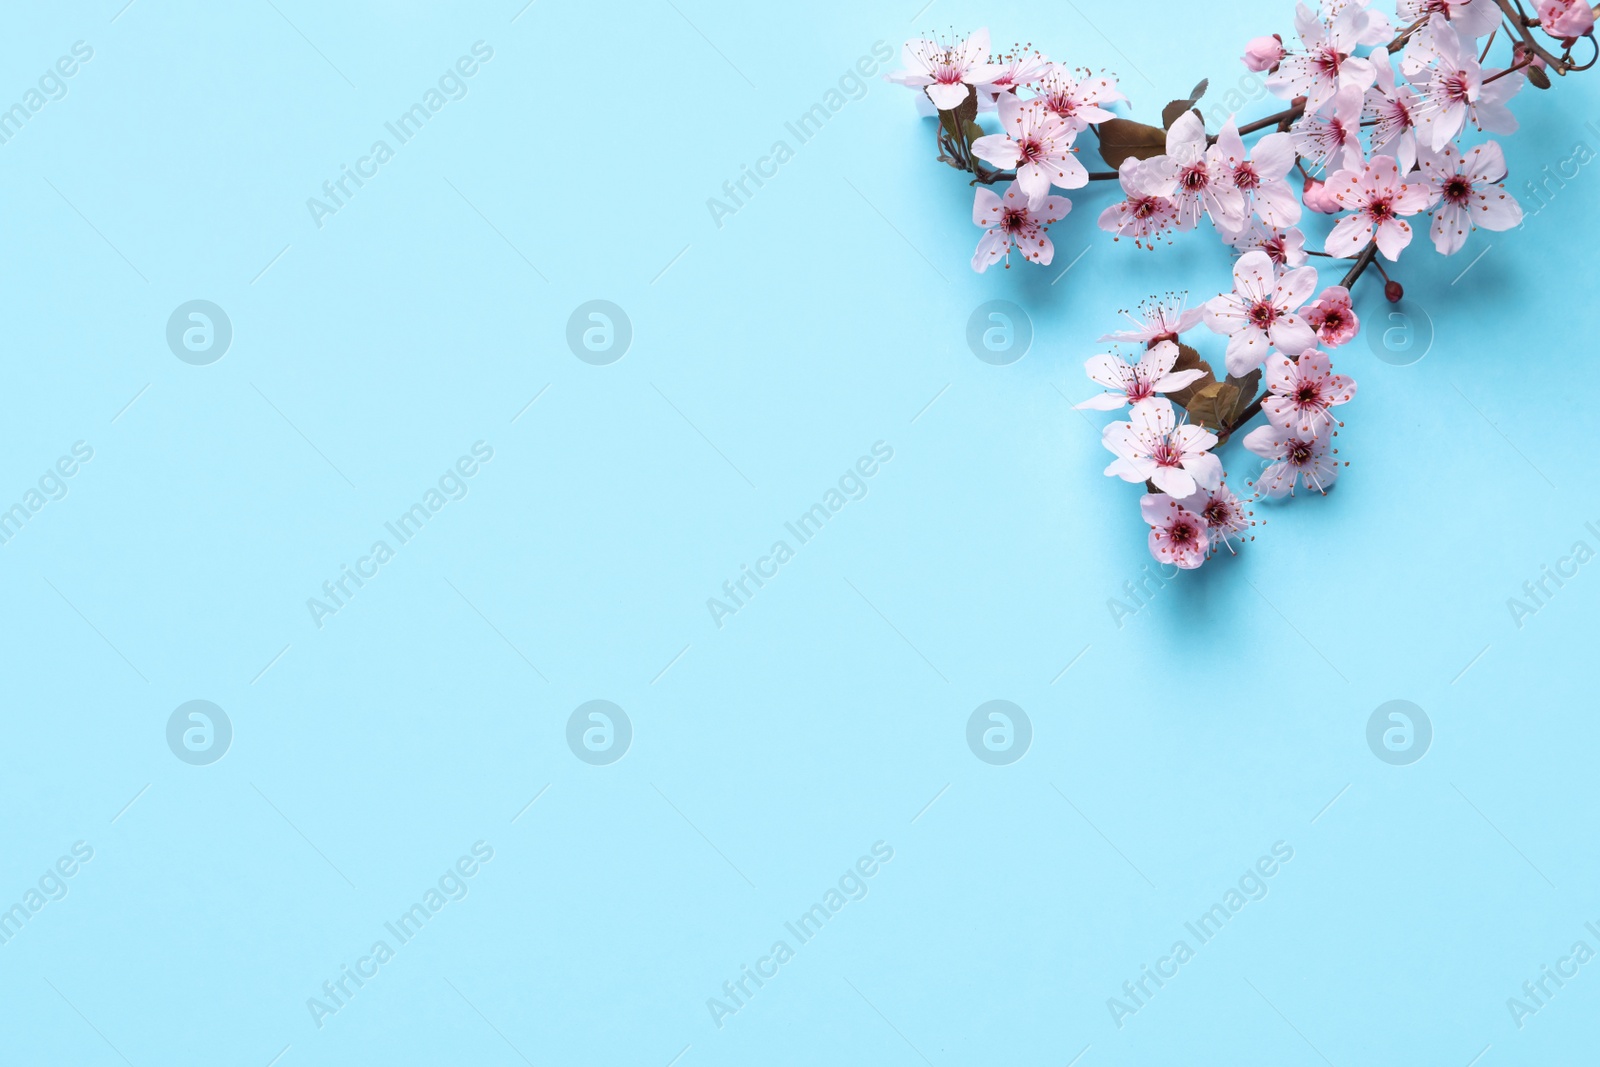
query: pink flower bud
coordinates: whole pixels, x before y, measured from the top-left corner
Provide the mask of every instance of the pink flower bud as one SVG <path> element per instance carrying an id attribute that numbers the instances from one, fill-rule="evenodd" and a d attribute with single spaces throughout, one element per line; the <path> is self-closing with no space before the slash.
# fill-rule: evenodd
<path id="1" fill-rule="evenodd" d="M 1304 184 L 1302 200 L 1306 208 L 1324 214 L 1337 214 L 1343 210 L 1342 204 L 1326 192 L 1325 183 L 1307 176 Z"/>
<path id="2" fill-rule="evenodd" d="M 1268 71 L 1277 65 L 1285 54 L 1281 39 L 1278 35 L 1256 37 L 1248 43 L 1243 61 L 1249 70 L 1256 72 Z"/>

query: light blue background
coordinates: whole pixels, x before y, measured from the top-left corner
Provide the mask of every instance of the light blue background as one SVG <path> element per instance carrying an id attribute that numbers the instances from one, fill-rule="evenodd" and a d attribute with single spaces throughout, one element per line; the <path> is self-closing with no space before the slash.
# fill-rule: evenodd
<path id="1" fill-rule="evenodd" d="M 1250 0 L 1219 16 L 1189 4 L 865 3 L 749 5 L 716 2 L 361 4 L 105 2 L 12 6 L 0 42 L 0 99 L 9 105 L 80 39 L 95 55 L 0 152 L 6 345 L 0 496 L 8 507 L 80 439 L 95 456 L 0 552 L 7 684 L 0 907 L 18 900 L 75 840 L 96 850 L 57 900 L 0 949 L 0 1027 L 6 1064 L 681 1063 L 1083 1064 L 1551 1064 L 1593 1056 L 1600 963 L 1591 963 L 1519 1031 L 1505 1002 L 1598 922 L 1593 654 L 1600 569 L 1587 567 L 1519 630 L 1505 602 L 1600 522 L 1588 397 L 1598 181 L 1586 168 L 1518 233 L 1481 234 L 1449 261 L 1421 242 L 1398 273 L 1438 331 L 1425 359 L 1395 367 L 1359 341 L 1336 356 L 1361 385 L 1339 442 L 1350 465 L 1334 494 L 1256 510 L 1268 522 L 1242 556 L 1184 576 L 1118 627 L 1106 605 L 1148 562 L 1134 488 L 1109 479 L 1081 365 L 1122 308 L 1151 292 L 1225 288 L 1228 257 L 1209 237 L 1144 254 L 1092 228 L 1114 191 L 1097 185 L 1056 228 L 1057 266 L 971 273 L 970 189 L 934 157 L 932 122 L 877 76 L 719 229 L 705 205 L 878 42 L 954 25 L 1116 73 L 1143 118 L 1203 77 L 1234 85 L 1248 36 L 1293 28 L 1287 1 Z M 704 605 L 880 439 L 895 453 L 853 501 L 721 630 Z M 321 230 L 304 206 L 479 39 L 494 59 Z M 495 458 L 321 630 L 305 605 L 478 440 Z M 1584 74 L 1514 101 L 1525 129 L 1505 142 L 1514 184 L 1596 142 L 1600 78 Z M 1279 840 L 1295 857 L 1145 1008 L 1115 1027 L 1106 1004 Z M 878 840 L 895 858 L 721 1030 L 705 1006 Z M 305 1005 L 480 839 L 495 858 L 320 1030 Z M 997 297 L 1026 307 L 1037 332 L 1027 358 L 1004 368 L 979 362 L 963 340 L 972 308 Z M 1032 749 L 1012 766 L 982 764 L 964 742 L 968 714 L 990 698 L 1016 701 L 1033 721 Z M 220 763 L 190 767 L 166 748 L 167 716 L 191 698 L 223 706 L 236 734 Z M 564 741 L 568 714 L 596 697 L 627 709 L 633 747 L 610 767 L 581 763 Z M 163 336 L 172 309 L 198 297 L 227 309 L 235 339 L 212 366 L 180 363 Z M 1391 767 L 1366 747 L 1367 717 L 1391 698 L 1424 707 L 1436 734 L 1420 763 Z M 566 347 L 567 316 L 591 298 L 623 306 L 635 337 L 620 363 L 592 367 Z M 1370 328 L 1389 311 L 1365 278 L 1356 305 Z"/>

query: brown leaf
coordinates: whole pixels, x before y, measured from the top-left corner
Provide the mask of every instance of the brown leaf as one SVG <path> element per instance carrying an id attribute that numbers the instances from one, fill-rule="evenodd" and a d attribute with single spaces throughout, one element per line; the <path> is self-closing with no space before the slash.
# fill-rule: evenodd
<path id="1" fill-rule="evenodd" d="M 1206 375 L 1193 383 L 1168 395 L 1173 402 L 1187 409 L 1191 398 L 1207 385 L 1217 383 L 1214 372 L 1208 363 L 1202 359 L 1193 347 L 1178 342 L 1179 356 L 1174 365 L 1173 372 L 1196 369 L 1203 369 Z"/>
<path id="2" fill-rule="evenodd" d="M 1551 88 L 1551 83 L 1545 71 L 1537 66 L 1529 65 L 1525 70 L 1528 81 L 1536 87 L 1542 90 Z"/>
<path id="3" fill-rule="evenodd" d="M 1186 408 L 1190 419 L 1215 433 L 1221 433 L 1243 406 L 1239 387 L 1225 382 L 1214 382 L 1203 385 Z"/>
<path id="4" fill-rule="evenodd" d="M 1166 134 L 1163 129 L 1121 118 L 1113 118 L 1098 125 L 1099 149 L 1102 158 L 1114 169 L 1120 168 L 1121 163 L 1128 158 L 1147 159 L 1165 152 Z"/>
<path id="5" fill-rule="evenodd" d="M 1196 85 L 1187 99 L 1179 100 L 1174 100 L 1168 103 L 1162 112 L 1163 127 L 1169 129 L 1185 111 L 1193 107 L 1204 94 L 1208 85 L 1208 80 L 1203 80 Z"/>

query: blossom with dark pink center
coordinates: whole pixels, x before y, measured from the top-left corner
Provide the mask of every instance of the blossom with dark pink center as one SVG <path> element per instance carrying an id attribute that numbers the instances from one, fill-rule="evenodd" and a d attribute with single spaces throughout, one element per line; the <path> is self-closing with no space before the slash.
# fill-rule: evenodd
<path id="1" fill-rule="evenodd" d="M 1295 123 L 1291 132 L 1294 147 L 1315 167 L 1360 168 L 1364 157 L 1360 137 L 1363 108 L 1364 90 L 1352 84 L 1341 89 L 1333 96 L 1331 112 L 1327 115 L 1308 112 Z"/>
<path id="2" fill-rule="evenodd" d="M 1305 436 L 1319 433 L 1335 421 L 1330 413 L 1331 408 L 1348 402 L 1356 393 L 1356 383 L 1349 377 L 1332 373 L 1330 357 L 1314 348 L 1292 361 L 1278 352 L 1269 356 L 1266 363 L 1266 383 L 1270 394 L 1262 402 L 1262 410 L 1272 425 Z"/>
<path id="3" fill-rule="evenodd" d="M 1013 94 L 1002 94 L 998 100 L 998 110 L 1004 132 L 979 138 L 972 142 L 972 153 L 999 168 L 1016 168 L 1016 183 L 1035 203 L 1045 197 L 1052 186 L 1067 189 L 1081 188 L 1089 182 L 1087 171 L 1076 157 L 1073 142 L 1076 133 L 1037 98 L 1024 101 Z"/>
<path id="4" fill-rule="evenodd" d="M 1305 112 L 1311 114 L 1321 110 L 1340 88 L 1353 85 L 1363 90 L 1373 85 L 1374 73 L 1370 60 L 1350 55 L 1363 41 L 1369 28 L 1366 12 L 1358 5 L 1348 5 L 1328 22 L 1321 21 L 1303 2 L 1297 5 L 1295 25 L 1305 51 L 1283 57 L 1276 72 L 1267 78 L 1268 88 L 1281 98 L 1307 97 Z"/>
<path id="5" fill-rule="evenodd" d="M 1064 217 L 1070 211 L 1071 203 L 1066 197 L 1045 196 L 1035 205 L 1022 193 L 1017 182 L 1007 185 L 1003 197 L 988 188 L 978 188 L 975 193 L 973 220 L 976 225 L 986 227 L 986 233 L 980 238 L 972 263 L 973 270 L 981 273 L 1004 257 L 1009 268 L 1009 253 L 1014 246 L 1026 259 L 1046 266 L 1053 260 L 1053 243 L 1046 234 L 1048 225 Z"/>
<path id="6" fill-rule="evenodd" d="M 1202 489 L 1178 502 L 1182 508 L 1198 516 L 1206 525 L 1212 552 L 1224 545 L 1233 553 L 1232 537 L 1243 539 L 1242 534 L 1255 524 L 1250 511 L 1240 499 L 1226 484 L 1220 484 L 1214 489 Z"/>
<path id="7" fill-rule="evenodd" d="M 886 81 L 913 88 L 921 88 L 939 110 L 953 110 L 966 100 L 975 86 L 991 82 L 1003 73 L 1003 68 L 989 62 L 989 34 L 987 28 L 976 31 L 964 41 L 949 46 L 927 38 L 906 41 L 901 52 L 904 69 L 885 74 Z"/>
<path id="8" fill-rule="evenodd" d="M 1170 231 L 1178 223 L 1178 207 L 1173 199 L 1156 191 L 1162 184 L 1159 176 L 1152 176 L 1137 158 L 1129 156 L 1118 169 L 1119 180 L 1126 198 L 1106 208 L 1098 218 L 1099 228 L 1114 234 L 1114 241 L 1124 235 L 1133 237 L 1136 245 L 1153 248 L 1153 236 Z"/>
<path id="9" fill-rule="evenodd" d="M 1341 285 L 1333 285 L 1326 288 L 1315 301 L 1305 306 L 1303 313 L 1307 322 L 1316 333 L 1321 344 L 1335 348 L 1352 340 L 1359 330 L 1359 320 L 1354 312 L 1351 297 L 1347 288 Z"/>
<path id="10" fill-rule="evenodd" d="M 1137 403 L 1130 411 L 1130 421 L 1113 423 L 1104 428 L 1102 439 L 1104 446 L 1118 457 L 1103 472 L 1130 482 L 1151 481 L 1159 490 L 1179 496 L 1191 495 L 1199 487 L 1212 487 L 1220 482 L 1222 475 L 1221 461 L 1210 451 L 1216 444 L 1218 437 L 1198 425 L 1177 423 L 1172 403 L 1161 396 Z"/>
<path id="11" fill-rule="evenodd" d="M 1415 120 L 1413 114 L 1416 104 L 1416 95 L 1409 85 L 1397 82 L 1387 51 L 1379 48 L 1371 55 L 1377 77 L 1374 87 L 1368 90 L 1363 101 L 1363 121 L 1370 124 L 1371 151 L 1375 154 L 1392 154 L 1403 172 L 1408 172 L 1415 165 L 1417 148 Z"/>
<path id="12" fill-rule="evenodd" d="M 1166 154 L 1147 159 L 1141 167 L 1148 185 L 1155 194 L 1173 197 L 1177 204 L 1179 229 L 1194 228 L 1203 214 L 1208 214 L 1222 232 L 1232 232 L 1242 227 L 1246 218 L 1244 195 L 1233 182 L 1227 154 L 1221 145 L 1209 145 L 1202 120 L 1192 110 L 1184 112 L 1166 132 Z"/>
<path id="13" fill-rule="evenodd" d="M 1153 557 L 1163 564 L 1171 564 L 1183 569 L 1196 569 L 1204 563 L 1209 553 L 1210 535 L 1205 520 L 1182 506 L 1168 493 L 1150 493 L 1140 499 L 1141 516 L 1152 528 L 1148 537 L 1148 547 Z"/>
<path id="14" fill-rule="evenodd" d="M 1426 185 L 1402 182 L 1394 157 L 1380 155 L 1372 158 L 1361 171 L 1342 170 L 1328 178 L 1326 192 L 1344 208 L 1353 212 L 1337 223 L 1326 240 L 1325 250 L 1330 256 L 1353 259 L 1375 239 L 1380 253 L 1394 261 L 1412 239 L 1411 227 L 1402 216 L 1412 215 L 1429 207 L 1431 193 Z"/>
<path id="15" fill-rule="evenodd" d="M 1218 134 L 1216 147 L 1221 150 L 1227 175 L 1244 197 L 1244 217 L 1248 219 L 1252 211 L 1269 227 L 1288 227 L 1299 221 L 1302 213 L 1300 204 L 1285 177 L 1296 162 L 1294 139 L 1287 133 L 1269 133 L 1257 142 L 1252 153 L 1247 152 L 1234 120 L 1230 119 Z"/>
<path id="16" fill-rule="evenodd" d="M 1447 255 L 1458 251 L 1464 244 L 1471 229 L 1478 227 L 1494 231 L 1508 230 L 1522 222 L 1522 209 L 1500 183 L 1507 173 L 1502 150 L 1497 143 L 1490 141 L 1473 147 L 1463 154 L 1451 143 L 1438 153 L 1424 153 L 1421 162 L 1424 181 L 1438 207 L 1433 215 L 1430 236 L 1439 252 Z"/>
<path id="17" fill-rule="evenodd" d="M 1180 354 L 1177 344 L 1167 339 L 1149 346 L 1137 363 L 1131 365 L 1116 355 L 1108 353 L 1091 357 L 1085 364 L 1088 377 L 1108 390 L 1075 406 L 1080 409 L 1113 410 L 1152 399 L 1158 395 L 1177 391 L 1205 376 L 1205 371 L 1199 368 L 1181 371 L 1172 370 Z"/>
<path id="18" fill-rule="evenodd" d="M 1310 297 L 1317 283 L 1317 273 L 1314 267 L 1302 267 L 1286 271 L 1281 277 L 1266 252 L 1253 250 L 1240 257 L 1234 267 L 1234 291 L 1214 298 L 1205 305 L 1205 322 L 1213 331 L 1230 337 L 1226 353 L 1227 370 L 1231 375 L 1242 376 L 1261 364 L 1271 348 L 1295 354 L 1315 346 L 1316 336 L 1296 310 Z"/>
<path id="19" fill-rule="evenodd" d="M 1246 449 L 1273 462 L 1266 467 L 1254 484 L 1258 492 L 1270 498 L 1278 498 L 1293 494 L 1298 483 L 1303 482 L 1306 487 L 1325 494 L 1338 478 L 1338 463 L 1332 457 L 1333 421 L 1329 421 L 1316 433 L 1305 433 L 1272 425 L 1260 427 L 1247 434 L 1243 442 Z"/>
<path id="20" fill-rule="evenodd" d="M 1105 106 L 1114 101 L 1127 99 L 1118 89 L 1116 79 L 1103 74 L 1095 74 L 1085 69 L 1074 71 L 1060 64 L 1052 64 L 1038 80 L 1037 93 L 1046 108 L 1059 117 L 1075 132 L 1115 117 Z"/>

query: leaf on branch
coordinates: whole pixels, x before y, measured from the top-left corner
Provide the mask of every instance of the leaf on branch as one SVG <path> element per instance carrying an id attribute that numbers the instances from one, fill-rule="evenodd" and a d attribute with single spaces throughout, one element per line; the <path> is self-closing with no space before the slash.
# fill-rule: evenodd
<path id="1" fill-rule="evenodd" d="M 1109 166 L 1117 170 L 1126 158 L 1147 159 L 1165 153 L 1167 135 L 1163 129 L 1121 118 L 1114 118 L 1098 124 L 1099 154 Z"/>
<path id="2" fill-rule="evenodd" d="M 1212 382 L 1203 384 L 1186 409 L 1192 421 L 1201 425 L 1220 436 L 1246 402 L 1242 400 L 1242 395 L 1238 387 L 1227 382 Z"/>
<path id="3" fill-rule="evenodd" d="M 969 143 L 973 142 L 987 135 L 986 131 L 975 121 L 969 121 L 965 125 L 966 136 Z"/>
<path id="4" fill-rule="evenodd" d="M 1527 80 L 1537 88 L 1543 90 L 1551 88 L 1551 83 L 1545 71 L 1540 67 L 1529 65 L 1525 70 Z"/>
<path id="5" fill-rule="evenodd" d="M 1223 382 L 1200 383 L 1200 389 L 1185 408 L 1192 420 L 1218 435 L 1219 445 L 1227 441 L 1230 428 L 1254 399 L 1262 376 L 1262 372 L 1259 368 L 1242 377 L 1227 376 Z"/>
<path id="6" fill-rule="evenodd" d="M 1174 365 L 1173 372 L 1197 369 L 1203 370 L 1205 375 L 1193 383 L 1168 395 L 1170 400 L 1187 410 L 1191 400 L 1200 390 L 1217 381 L 1214 372 L 1208 363 L 1202 359 L 1194 348 L 1179 342 L 1179 356 Z"/>
<path id="7" fill-rule="evenodd" d="M 1208 85 L 1208 80 L 1203 80 L 1196 85 L 1187 99 L 1179 100 L 1174 100 L 1168 103 L 1162 112 L 1163 126 L 1168 129 L 1180 118 L 1185 111 L 1193 107 L 1204 95 Z"/>

